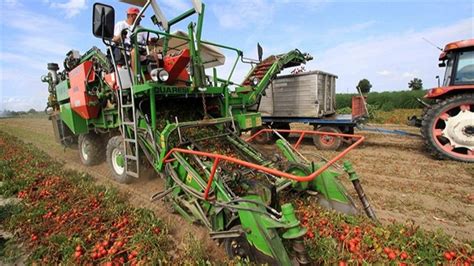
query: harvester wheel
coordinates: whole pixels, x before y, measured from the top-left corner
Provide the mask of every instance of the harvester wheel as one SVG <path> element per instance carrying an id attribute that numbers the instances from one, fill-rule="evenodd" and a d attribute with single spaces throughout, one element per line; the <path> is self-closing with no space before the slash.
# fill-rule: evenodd
<path id="1" fill-rule="evenodd" d="M 464 93 L 466 94 L 457 95 L 450 97 L 436 103 L 428 109 L 423 118 L 421 131 L 428 149 L 435 156 L 440 159 L 446 158 L 466 162 L 474 162 L 474 93 Z"/>
<path id="2" fill-rule="evenodd" d="M 79 153 L 81 161 L 84 165 L 90 166 L 100 164 L 104 159 L 104 150 L 105 152 L 104 146 L 104 142 L 100 135 L 90 132 L 92 133 L 83 134 L 79 135 L 78 140 Z"/>
<path id="3" fill-rule="evenodd" d="M 125 169 L 125 157 L 124 159 L 125 154 L 123 140 L 122 136 L 115 136 L 110 138 L 107 145 L 106 154 L 107 162 L 111 168 L 114 179 L 118 182 L 127 184 L 131 182 L 134 178 L 126 174 Z"/>
<path id="4" fill-rule="evenodd" d="M 340 148 L 342 144 L 342 138 L 340 137 L 325 135 L 314 134 L 313 137 L 313 142 L 318 149 L 323 150 L 336 150 Z M 337 133 L 341 133 L 340 129 L 335 127 L 329 126 L 324 126 L 314 129 L 317 131 L 324 132 Z"/>

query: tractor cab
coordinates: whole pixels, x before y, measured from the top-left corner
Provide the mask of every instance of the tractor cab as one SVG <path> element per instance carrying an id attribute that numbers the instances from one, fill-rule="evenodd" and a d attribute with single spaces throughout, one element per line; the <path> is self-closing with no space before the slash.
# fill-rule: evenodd
<path id="1" fill-rule="evenodd" d="M 442 61 L 441 66 L 446 66 L 445 76 L 443 86 L 474 84 L 474 40 L 464 41 L 451 43 L 447 45 L 443 52 L 440 56 L 440 60 Z"/>
<path id="2" fill-rule="evenodd" d="M 439 67 L 445 67 L 445 74 L 442 86 L 430 90 L 425 97 L 433 99 L 440 97 L 449 93 L 450 95 L 455 90 L 469 90 L 474 88 L 474 39 L 467 40 L 459 41 L 447 44 L 444 49 L 439 58 L 440 62 Z"/>

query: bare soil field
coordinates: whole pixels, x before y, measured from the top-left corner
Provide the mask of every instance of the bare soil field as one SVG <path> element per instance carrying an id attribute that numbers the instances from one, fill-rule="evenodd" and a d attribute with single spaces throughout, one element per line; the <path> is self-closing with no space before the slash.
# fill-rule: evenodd
<path id="1" fill-rule="evenodd" d="M 362 132 L 356 132 L 365 136 L 366 140 L 362 145 L 349 153 L 345 158 L 352 162 L 379 218 L 383 223 L 412 221 L 426 229 L 433 230 L 442 229 L 456 239 L 472 241 L 474 229 L 474 165 L 460 162 L 435 160 L 426 152 L 421 138 Z M 171 232 L 178 243 L 185 243 L 184 239 L 191 233 L 202 241 L 207 251 L 216 259 L 225 257 L 223 250 L 208 237 L 208 231 L 201 227 L 190 225 L 179 216 L 170 213 L 168 207 L 160 203 L 152 203 L 148 200 L 154 193 L 162 190 L 164 184 L 155 173 L 148 173 L 146 178 L 142 178 L 129 185 L 124 185 L 113 182 L 106 162 L 94 167 L 85 167 L 80 162 L 79 155 L 76 149 L 65 149 L 55 142 L 51 124 L 47 119 L 29 118 L 20 119 L 0 119 L 0 130 L 4 131 L 33 144 L 54 158 L 64 162 L 66 167 L 88 173 L 96 178 L 98 182 L 116 187 L 128 195 L 131 203 L 135 205 L 152 209 L 171 226 Z M 318 162 L 321 157 L 330 158 L 338 152 L 318 151 L 312 144 L 311 139 L 307 139 L 301 149 L 303 156 Z M 417 130 L 397 125 L 377 125 L 386 128 L 394 128 L 417 132 Z M 265 146 L 264 149 L 271 150 L 272 146 Z"/>

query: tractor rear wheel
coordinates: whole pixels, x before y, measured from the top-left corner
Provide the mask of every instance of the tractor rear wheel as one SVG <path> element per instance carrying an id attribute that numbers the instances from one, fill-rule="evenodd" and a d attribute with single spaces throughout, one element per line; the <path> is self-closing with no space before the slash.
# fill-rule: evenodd
<path id="1" fill-rule="evenodd" d="M 127 175 L 125 167 L 125 161 L 126 163 L 125 157 L 124 142 L 122 136 L 115 136 L 110 138 L 107 145 L 106 154 L 107 162 L 111 168 L 112 172 L 114 178 L 117 182 L 126 184 L 131 183 L 134 177 Z"/>
<path id="2" fill-rule="evenodd" d="M 421 132 L 425 140 L 426 145 L 429 151 L 439 159 L 451 159 L 466 162 L 474 162 L 474 93 L 469 93 L 452 96 L 436 103 L 428 109 L 423 118 Z"/>
<path id="3" fill-rule="evenodd" d="M 81 161 L 84 165 L 90 166 L 100 164 L 104 159 L 104 154 L 105 148 L 104 142 L 101 136 L 95 133 L 91 132 L 86 134 L 79 134 L 78 141 L 79 153 Z"/>
<path id="4" fill-rule="evenodd" d="M 342 138 L 340 137 L 327 135 L 315 134 L 313 136 L 313 142 L 318 149 L 323 150 L 336 150 L 340 148 L 342 144 Z M 330 126 L 322 126 L 320 127 L 315 129 L 316 131 L 323 132 L 337 133 L 341 133 L 341 130 L 339 128 Z"/>

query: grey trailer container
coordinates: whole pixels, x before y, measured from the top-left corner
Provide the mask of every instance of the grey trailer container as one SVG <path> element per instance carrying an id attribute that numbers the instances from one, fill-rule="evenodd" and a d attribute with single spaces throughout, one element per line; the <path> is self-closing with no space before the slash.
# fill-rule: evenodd
<path id="1" fill-rule="evenodd" d="M 263 116 L 280 117 L 304 117 L 319 118 L 332 115 L 336 113 L 335 98 L 335 85 L 337 77 L 336 75 L 321 71 L 311 71 L 297 74 L 283 75 L 278 77 L 270 84 L 266 90 L 266 95 L 261 98 L 259 109 Z"/>

